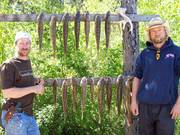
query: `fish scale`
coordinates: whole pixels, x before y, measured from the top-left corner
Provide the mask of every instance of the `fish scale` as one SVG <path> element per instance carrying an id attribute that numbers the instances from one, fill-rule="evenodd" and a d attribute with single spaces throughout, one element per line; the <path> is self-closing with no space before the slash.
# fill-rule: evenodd
<path id="1" fill-rule="evenodd" d="M 89 79 L 90 87 L 91 98 L 92 104 L 94 101 L 94 80 L 91 78 Z"/>
<path id="2" fill-rule="evenodd" d="M 50 27 L 51 39 L 53 51 L 53 55 L 55 58 L 56 44 L 56 24 L 57 20 L 56 16 L 52 15 L 51 18 L 50 23 Z"/>
<path id="3" fill-rule="evenodd" d="M 97 89 L 98 101 L 98 105 L 99 117 L 99 121 L 101 124 L 103 115 L 104 99 L 104 89 L 105 83 L 104 78 L 100 78 L 100 79 L 97 84 Z"/>
<path id="4" fill-rule="evenodd" d="M 101 28 L 101 17 L 98 15 L 96 15 L 95 18 L 95 30 L 96 44 L 97 50 L 99 53 L 100 46 L 99 48 L 100 44 L 100 40 Z"/>
<path id="5" fill-rule="evenodd" d="M 108 50 L 109 46 L 110 32 L 111 28 L 110 24 L 111 24 L 110 16 L 110 12 L 109 10 L 106 14 L 105 19 L 105 29 L 106 43 L 106 47 Z"/>
<path id="6" fill-rule="evenodd" d="M 87 78 L 85 77 L 84 76 L 81 80 L 80 84 L 82 88 L 81 93 L 81 107 L 82 117 L 83 119 L 83 114 L 85 109 L 86 101 L 86 92 L 87 82 Z"/>
<path id="7" fill-rule="evenodd" d="M 68 38 L 68 28 L 69 18 L 69 14 L 67 13 L 65 13 L 62 19 L 63 23 L 63 35 L 64 49 L 64 54 L 67 55 L 68 47 L 68 40 L 67 42 Z"/>
<path id="8" fill-rule="evenodd" d="M 106 89 L 107 98 L 106 101 L 107 99 L 106 103 L 107 101 L 108 112 L 110 112 L 111 103 L 112 97 L 112 81 L 111 77 L 108 77 L 107 80 L 106 85 Z"/>
<path id="9" fill-rule="evenodd" d="M 125 79 L 125 89 L 124 90 L 125 94 L 123 95 L 125 95 L 124 100 L 125 102 L 126 114 L 129 126 L 131 123 L 132 125 L 132 114 L 130 109 L 131 99 L 131 95 L 130 94 L 132 89 L 132 85 L 133 77 L 129 76 L 128 75 Z"/>
<path id="10" fill-rule="evenodd" d="M 90 16 L 88 10 L 85 15 L 84 24 L 85 34 L 86 44 L 86 48 L 88 48 L 89 40 L 90 26 Z"/>
<path id="11" fill-rule="evenodd" d="M 65 79 L 62 84 L 62 98 L 63 112 L 66 119 L 67 116 L 67 91 L 68 85 L 67 87 L 67 82 Z"/>
<path id="12" fill-rule="evenodd" d="M 116 97 L 117 95 L 116 99 L 116 103 L 118 114 L 119 115 L 120 114 L 120 110 L 122 101 L 122 97 L 123 87 L 123 76 L 119 75 L 117 78 L 116 83 Z"/>
<path id="13" fill-rule="evenodd" d="M 77 87 L 77 82 L 75 78 L 73 78 L 71 79 L 72 85 L 72 93 L 73 107 L 73 111 L 76 112 L 77 108 L 77 89 L 78 85 Z"/>
<path id="14" fill-rule="evenodd" d="M 43 45 L 42 40 L 43 42 L 43 35 L 44 25 L 43 20 L 44 22 L 43 17 L 44 19 L 44 13 L 40 13 L 37 17 L 37 22 L 38 26 L 37 30 L 38 28 L 38 32 L 39 44 L 39 49 L 41 49 Z"/>
<path id="15" fill-rule="evenodd" d="M 74 28 L 75 32 L 74 30 L 75 34 L 75 40 L 76 46 L 76 50 L 78 50 L 79 46 L 79 39 L 80 33 L 80 29 L 81 15 L 79 10 L 76 14 L 74 23 L 75 29 Z"/>

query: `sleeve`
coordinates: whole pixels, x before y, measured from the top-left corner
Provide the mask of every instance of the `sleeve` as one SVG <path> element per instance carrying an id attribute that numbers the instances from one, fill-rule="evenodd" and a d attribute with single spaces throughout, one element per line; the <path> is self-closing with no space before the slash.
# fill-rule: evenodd
<path id="1" fill-rule="evenodd" d="M 176 74 L 180 77 L 180 55 L 178 56 L 177 57 L 175 61 L 175 70 Z"/>
<path id="2" fill-rule="evenodd" d="M 13 87 L 14 85 L 15 76 L 14 71 L 15 71 L 13 66 L 12 65 L 8 63 L 4 63 L 1 68 L 1 74 L 0 78 L 1 76 L 1 81 L 2 89 L 7 89 Z"/>
<path id="3" fill-rule="evenodd" d="M 175 49 L 175 57 L 174 66 L 175 74 L 180 77 L 180 47 L 177 46 Z"/>
<path id="4" fill-rule="evenodd" d="M 134 74 L 133 72 L 133 76 L 138 78 L 141 79 L 142 79 L 143 73 L 143 65 L 142 54 L 140 54 L 137 58 L 136 60 Z"/>

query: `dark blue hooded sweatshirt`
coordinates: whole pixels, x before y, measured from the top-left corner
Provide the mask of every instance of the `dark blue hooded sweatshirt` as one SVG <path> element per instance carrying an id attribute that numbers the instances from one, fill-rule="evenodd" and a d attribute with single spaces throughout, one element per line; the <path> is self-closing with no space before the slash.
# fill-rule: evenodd
<path id="1" fill-rule="evenodd" d="M 136 61 L 135 71 L 134 76 L 140 79 L 141 79 L 141 84 L 138 91 L 137 98 L 137 99 L 139 103 L 155 104 L 174 104 L 176 101 L 178 94 L 178 86 L 180 71 L 180 47 L 176 46 L 171 39 L 172 38 L 168 38 L 168 39 L 165 43 L 160 49 L 160 58 L 158 61 L 156 58 L 157 49 L 154 47 L 152 43 L 148 42 L 146 43 L 147 47 L 141 52 Z"/>

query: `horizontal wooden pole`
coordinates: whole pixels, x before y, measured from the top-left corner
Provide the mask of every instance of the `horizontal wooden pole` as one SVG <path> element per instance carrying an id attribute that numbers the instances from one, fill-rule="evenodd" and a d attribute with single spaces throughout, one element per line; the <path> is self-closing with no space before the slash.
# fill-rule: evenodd
<path id="1" fill-rule="evenodd" d="M 36 22 L 38 14 L 0 14 L 0 22 Z M 146 22 L 150 20 L 151 18 L 159 16 L 160 15 L 142 15 L 130 14 L 126 14 L 132 21 L 133 22 Z M 44 14 L 44 19 L 42 19 L 46 22 L 49 22 L 52 15 L 55 15 L 57 17 L 57 21 L 61 22 L 64 14 Z M 110 14 L 112 15 L 110 17 L 111 21 L 117 22 L 123 20 L 123 18 L 118 14 Z M 94 21 L 94 19 L 96 15 L 100 15 L 103 21 L 104 21 L 105 15 L 106 14 L 90 14 L 90 21 Z M 74 15 L 70 15 L 70 21 L 73 21 L 75 17 L 75 13 Z M 84 18 L 85 14 L 81 14 L 81 20 L 84 21 Z"/>
<path id="2" fill-rule="evenodd" d="M 57 82 L 57 84 L 60 88 L 61 87 L 64 80 L 67 80 L 68 85 L 71 85 L 71 78 L 51 78 L 47 79 L 43 79 L 45 80 L 45 86 L 52 86 L 55 79 Z M 97 85 L 97 83 L 100 79 L 102 77 L 91 77 L 92 80 L 94 81 L 94 85 Z M 111 77 L 112 81 L 112 84 L 115 84 L 117 79 L 117 77 Z M 80 87 L 80 82 L 82 78 L 75 78 L 77 82 L 77 86 L 78 84 Z M 88 78 L 87 79 L 87 84 L 89 85 L 90 84 L 89 81 L 90 78 Z M 105 79 L 108 77 L 103 77 Z"/>

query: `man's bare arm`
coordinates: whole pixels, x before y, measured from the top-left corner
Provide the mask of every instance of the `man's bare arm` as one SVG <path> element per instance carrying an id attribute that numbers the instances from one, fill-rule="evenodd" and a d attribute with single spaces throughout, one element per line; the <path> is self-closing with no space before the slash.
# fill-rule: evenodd
<path id="1" fill-rule="evenodd" d="M 21 88 L 14 87 L 6 89 L 3 89 L 2 91 L 4 98 L 18 98 L 22 97 L 31 93 L 39 94 L 43 94 L 44 92 L 44 82 L 42 79 L 39 84 L 34 86 L 32 86 Z"/>
<path id="2" fill-rule="evenodd" d="M 132 95 L 131 106 L 131 110 L 133 114 L 134 115 L 138 115 L 139 113 L 138 105 L 137 100 L 137 94 L 141 81 L 142 80 L 136 77 L 135 76 L 133 81 L 132 88 Z"/>

